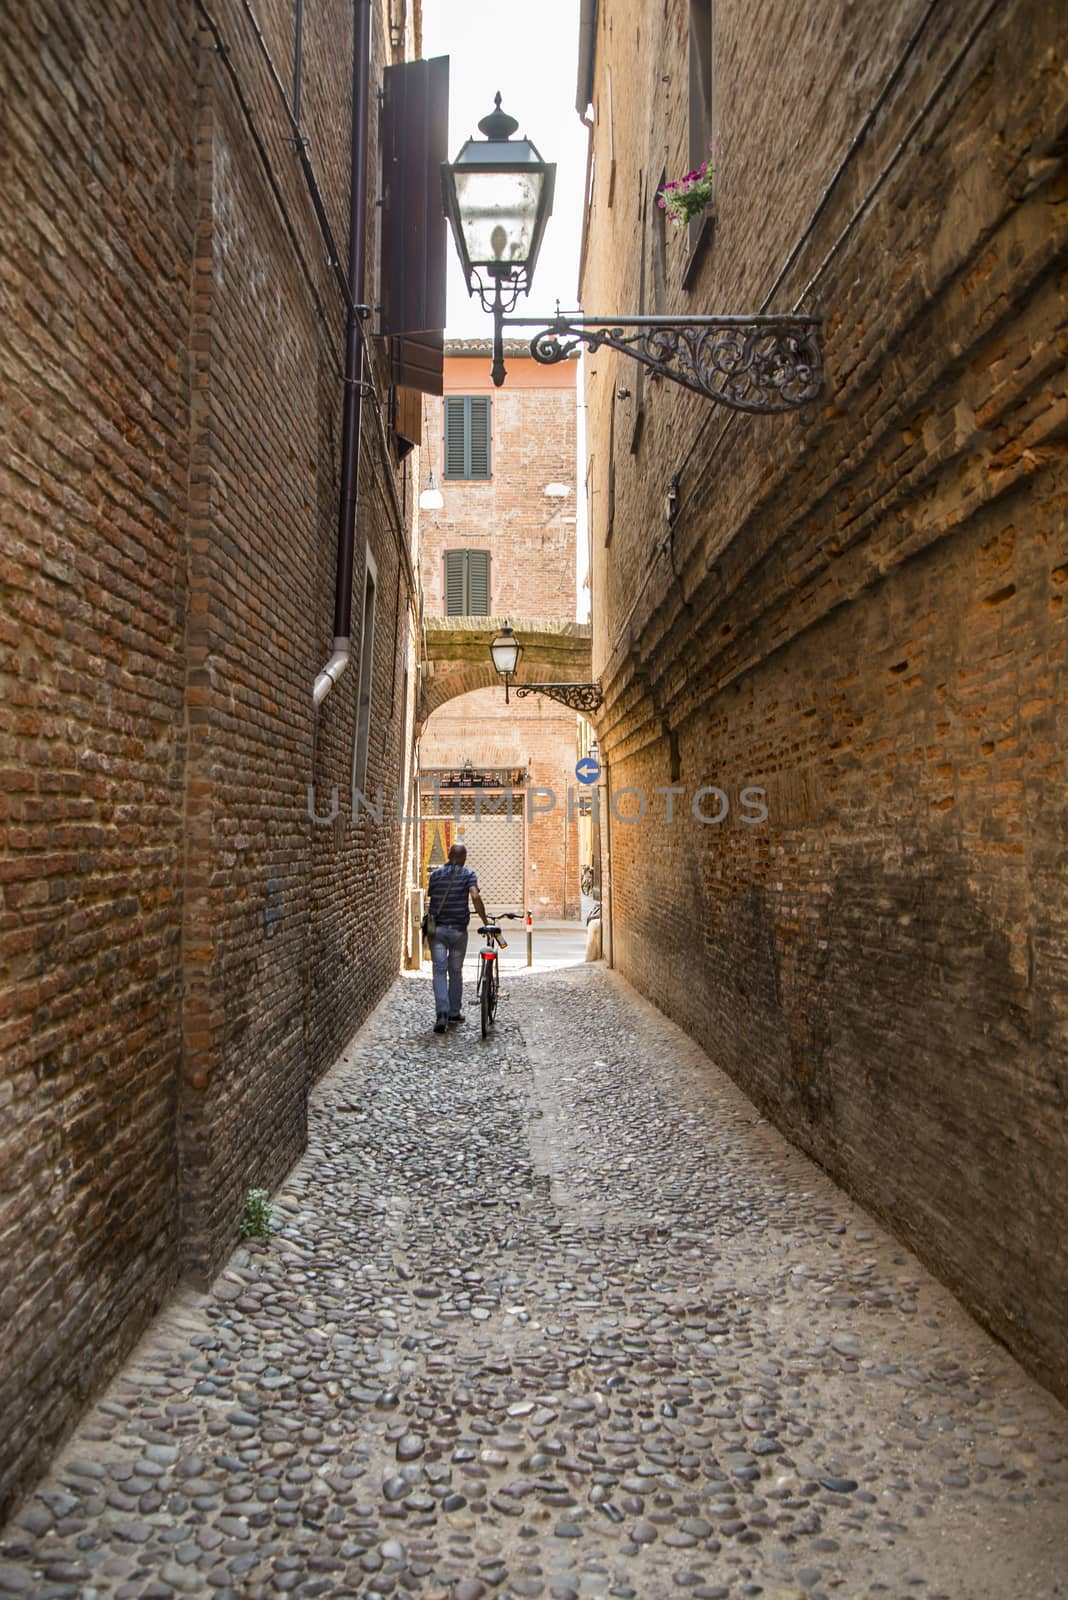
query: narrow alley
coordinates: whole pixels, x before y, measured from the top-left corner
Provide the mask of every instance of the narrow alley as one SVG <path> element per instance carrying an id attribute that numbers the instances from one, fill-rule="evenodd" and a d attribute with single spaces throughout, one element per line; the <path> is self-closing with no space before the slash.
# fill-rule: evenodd
<path id="1" fill-rule="evenodd" d="M 37 0 L 5 6 L 0 296 L 0 1600 L 600 1600 L 1068 1600 L 1068 133 L 1068 7 L 1053 0 L 540 0 Z M 473 984 L 502 919 L 498 1024 L 483 1040 Z M 467 953 L 467 1017 L 445 982 Z"/>
<path id="2" fill-rule="evenodd" d="M 435 1038 L 427 976 L 401 978 L 312 1094 L 310 1147 L 274 1197 L 271 1244 L 238 1248 L 207 1296 L 185 1289 L 160 1318 L 3 1534 L 0 1594 L 85 1600 L 263 1596 L 576 1597 L 827 1599 L 833 1595 L 989 1600 L 1068 1594 L 1068 1418 L 912 1257 L 781 1138 L 686 1036 L 601 965 L 507 973 L 498 1027 L 484 1044 L 472 1024 Z"/>

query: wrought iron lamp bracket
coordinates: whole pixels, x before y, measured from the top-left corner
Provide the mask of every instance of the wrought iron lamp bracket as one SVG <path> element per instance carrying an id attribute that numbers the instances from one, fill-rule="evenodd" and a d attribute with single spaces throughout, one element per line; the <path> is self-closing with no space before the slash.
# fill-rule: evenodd
<path id="1" fill-rule="evenodd" d="M 482 307 L 487 312 L 501 318 L 517 306 L 520 295 L 529 292 L 529 286 L 523 274 L 505 266 L 497 270 L 477 267 L 472 268 L 469 292 L 477 296 Z"/>
<path id="2" fill-rule="evenodd" d="M 492 383 L 497 387 L 503 386 L 506 374 L 503 350 L 503 329 L 507 313 L 514 309 L 521 293 L 529 292 L 529 279 L 526 273 L 512 269 L 504 263 L 491 267 L 473 267 L 468 287 L 472 294 L 476 293 L 484 310 L 492 313 L 494 322 L 493 353 L 491 372 Z"/>
<path id="3" fill-rule="evenodd" d="M 603 702 L 602 690 L 599 682 L 566 682 L 562 683 L 535 683 L 514 686 L 517 699 L 537 693 L 553 699 L 576 711 L 591 714 L 597 711 Z"/>
<path id="4" fill-rule="evenodd" d="M 593 353 L 604 346 L 632 358 L 652 372 L 734 410 L 772 415 L 796 410 L 817 399 L 823 390 L 824 372 L 819 317 L 780 314 L 706 316 L 681 319 L 653 316 L 607 318 L 560 314 L 551 319 L 507 317 L 500 303 L 495 306 L 495 384 L 503 382 L 502 327 L 536 327 L 530 346 L 532 358 L 546 366 L 566 359 L 582 344 Z"/>

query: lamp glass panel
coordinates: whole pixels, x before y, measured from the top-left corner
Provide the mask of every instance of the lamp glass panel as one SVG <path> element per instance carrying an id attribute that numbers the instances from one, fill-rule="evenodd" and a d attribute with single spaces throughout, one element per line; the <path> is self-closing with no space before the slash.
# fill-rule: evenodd
<path id="1" fill-rule="evenodd" d="M 454 171 L 458 208 L 469 258 L 473 265 L 487 265 L 498 262 L 520 266 L 529 259 L 544 180 L 544 171 L 487 172 L 467 171 L 458 166 Z"/>
<path id="2" fill-rule="evenodd" d="M 512 640 L 499 643 L 495 641 L 491 646 L 491 653 L 495 669 L 499 675 L 509 675 L 515 672 L 520 648 L 516 641 Z"/>

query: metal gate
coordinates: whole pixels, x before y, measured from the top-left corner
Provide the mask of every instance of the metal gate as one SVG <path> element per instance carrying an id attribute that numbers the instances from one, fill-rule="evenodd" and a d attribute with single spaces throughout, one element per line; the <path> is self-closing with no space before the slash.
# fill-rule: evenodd
<path id="1" fill-rule="evenodd" d="M 524 910 L 524 793 L 519 791 L 512 795 L 511 817 L 505 806 L 507 796 L 480 794 L 477 817 L 475 794 L 460 795 L 458 813 L 452 799 L 439 799 L 440 810 L 437 815 L 422 813 L 422 843 L 423 885 L 425 890 L 430 870 L 446 861 L 449 844 L 461 839 L 468 851 L 468 865 L 476 872 L 482 897 L 490 914 Z M 424 805 L 430 801 L 430 795 L 424 795 Z"/>

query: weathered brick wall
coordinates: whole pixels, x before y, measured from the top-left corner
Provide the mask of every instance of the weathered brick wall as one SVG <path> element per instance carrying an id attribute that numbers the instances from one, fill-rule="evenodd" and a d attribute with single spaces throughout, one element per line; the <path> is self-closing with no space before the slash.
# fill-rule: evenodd
<path id="1" fill-rule="evenodd" d="M 182 848 L 184 535 L 188 456 L 188 289 L 195 217 L 189 122 L 195 72 L 186 12 L 167 6 L 95 6 L 92 17 L 47 3 L 8 9 L 0 43 L 5 132 L 0 147 L 3 218 L 0 383 L 3 399 L 0 764 L 0 1091 L 4 1129 L 0 1167 L 0 1316 L 7 1331 L 0 1370 L 0 1504 L 44 1449 L 74 1421 L 99 1374 L 123 1354 L 176 1278 L 178 1204 L 174 1110 L 181 1042 L 179 951 Z"/>
<path id="2" fill-rule="evenodd" d="M 426 400 L 422 474 L 432 465 L 444 498 L 444 508 L 420 515 L 421 578 L 428 615 L 444 615 L 444 552 L 453 548 L 490 551 L 491 615 L 573 619 L 576 614 L 575 497 L 576 473 L 576 362 L 546 368 L 525 356 L 508 354 L 506 383 L 499 389 L 492 387 L 488 346 L 476 355 L 446 355 L 446 395 L 488 395 L 491 399 L 491 477 L 486 480 L 444 479 L 443 402 Z M 568 498 L 546 498 L 544 488 L 556 482 L 572 489 Z"/>
<path id="3" fill-rule="evenodd" d="M 388 495 L 373 483 L 387 468 L 368 402 L 363 429 L 354 580 L 352 665 L 315 719 L 310 703 L 310 683 L 331 651 L 341 413 L 342 309 L 317 240 L 297 164 L 289 161 L 273 174 L 298 239 L 293 245 L 280 229 L 279 207 L 230 80 L 213 52 L 205 52 L 198 130 L 201 187 L 193 334 L 198 352 L 190 622 L 189 892 L 186 899 L 186 1053 L 181 1102 L 185 1260 L 194 1275 L 207 1273 L 227 1243 L 249 1186 L 273 1187 L 304 1146 L 307 1089 L 394 977 L 399 953 L 402 853 L 398 819 L 353 821 L 350 804 L 364 587 L 369 554 L 376 577 L 368 782 L 394 794 L 404 771 L 408 587 Z M 304 34 L 302 96 L 312 154 L 335 240 L 348 236 L 352 8 L 341 4 Z M 281 129 L 280 98 L 265 61 L 235 12 L 232 57 L 258 127 Z M 284 75 L 291 69 L 292 14 L 278 3 L 260 18 L 270 54 Z M 369 297 L 375 297 L 377 250 L 373 175 L 367 211 Z M 307 782 L 315 783 L 317 815 L 328 815 L 336 786 L 341 811 L 333 827 L 315 824 L 306 806 Z M 385 16 L 374 8 L 374 82 L 386 58 Z M 369 172 L 377 172 L 376 119 L 371 117 Z"/>
<path id="4" fill-rule="evenodd" d="M 664 310 L 808 309 L 824 315 L 829 398 L 810 418 L 734 419 L 667 385 L 646 385 L 644 427 L 631 454 L 632 403 L 611 398 L 633 373 L 602 353 L 589 364 L 595 662 L 608 696 L 598 727 L 614 784 L 685 786 L 673 827 L 655 796 L 644 824 L 612 824 L 613 947 L 619 968 L 693 1033 L 785 1130 L 906 1237 L 1045 1381 L 1068 1390 L 1068 1280 L 1053 1242 L 1066 1233 L 1064 1055 L 1068 1022 L 1063 824 L 1065 789 L 1065 183 L 1068 89 L 1054 67 L 1066 43 L 1055 6 L 1009 4 L 980 18 L 968 5 L 904 5 L 787 9 L 760 23 L 740 4 L 716 5 L 718 219 L 689 291 L 682 287 L 688 242 L 667 232 Z M 640 281 L 632 223 L 642 176 L 685 171 L 684 7 L 673 0 L 666 18 L 630 2 L 601 7 L 597 70 L 596 181 L 584 299 L 601 309 L 635 304 Z M 687 801 L 701 782 L 722 785 L 733 806 L 722 826 L 696 824 Z M 768 824 L 743 824 L 738 799 L 746 783 L 767 789 Z M 616 118 L 611 208 L 607 72 L 615 104 L 643 110 Z M 610 438 L 614 434 L 614 521 L 606 548 Z M 663 500 L 678 474 L 679 516 L 669 529 Z"/>
<path id="5" fill-rule="evenodd" d="M 541 919 L 577 918 L 579 911 L 579 872 L 577 814 L 568 818 L 567 791 L 578 789 L 574 769 L 577 758 L 576 716 L 548 697 L 534 696 L 505 705 L 503 688 L 478 690 L 451 700 L 432 714 L 420 739 L 419 754 L 422 768 L 451 767 L 468 757 L 476 768 L 526 768 L 531 785 L 552 791 L 552 808 L 548 794 L 534 798 L 528 819 L 516 817 L 515 825 L 524 827 L 524 906 Z M 478 867 L 474 855 L 469 864 Z"/>
<path id="6" fill-rule="evenodd" d="M 15 197 L 3 234 L 4 526 L 12 535 L 0 575 L 4 696 L 0 804 L 0 1016 L 5 1114 L 0 1272 L 11 1339 L 0 1366 L 0 1502 L 8 1502 L 128 1348 L 183 1268 L 202 1279 L 236 1237 L 246 1188 L 275 1185 L 303 1146 L 306 1090 L 387 986 L 399 964 L 402 846 L 399 825 L 350 824 L 349 806 L 365 550 L 378 564 L 369 782 L 397 786 L 413 718 L 408 588 L 373 414 L 365 419 L 354 586 L 354 664 L 315 720 L 311 683 L 331 648 L 337 516 L 343 314 L 289 144 L 279 92 L 237 0 L 213 4 L 227 62 L 195 4 L 78 12 L 49 0 L 14 17 L 0 44 L 0 80 L 5 88 L 4 192 Z M 339 0 L 306 19 L 304 97 L 309 142 L 336 238 L 347 237 L 352 7 Z M 255 8 L 277 70 L 291 81 L 292 7 L 268 0 Z M 337 784 L 342 812 L 334 826 L 316 827 L 304 800 L 313 779 L 321 812 Z M 375 81 L 387 55 L 384 7 L 374 7 Z M 367 205 L 373 298 L 376 243 L 373 176 Z"/>

